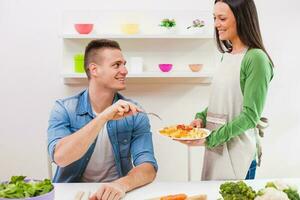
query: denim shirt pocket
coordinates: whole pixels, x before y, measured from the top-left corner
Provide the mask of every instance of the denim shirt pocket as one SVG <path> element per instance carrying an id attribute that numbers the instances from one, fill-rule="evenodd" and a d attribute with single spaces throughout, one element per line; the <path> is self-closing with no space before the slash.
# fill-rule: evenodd
<path id="1" fill-rule="evenodd" d="M 81 129 L 82 127 L 83 129 L 84 124 L 80 125 L 82 124 L 71 124 L 70 129 L 72 133 L 73 133 Z"/>
<path id="2" fill-rule="evenodd" d="M 85 114 L 87 115 L 81 115 L 83 116 L 77 115 L 76 114 L 76 118 L 71 119 L 70 128 L 73 133 L 77 131 L 82 128 L 92 120 L 92 119 L 89 115 Z"/>
<path id="3" fill-rule="evenodd" d="M 119 145 L 120 153 L 120 157 L 122 158 L 126 158 L 130 157 L 130 148 L 131 136 L 131 132 L 129 131 L 125 132 L 122 132 L 118 133 L 118 137 L 117 135 Z"/>

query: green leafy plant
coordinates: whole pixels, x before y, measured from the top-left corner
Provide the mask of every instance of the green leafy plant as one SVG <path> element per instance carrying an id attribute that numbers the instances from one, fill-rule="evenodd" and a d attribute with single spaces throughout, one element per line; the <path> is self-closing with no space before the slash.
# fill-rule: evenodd
<path id="1" fill-rule="evenodd" d="M 176 26 L 176 21 L 174 19 L 170 19 L 166 18 L 162 20 L 159 26 L 168 28 L 168 29 Z"/>
<path id="2" fill-rule="evenodd" d="M 205 22 L 204 21 L 199 19 L 195 19 L 194 21 L 193 19 L 192 25 L 187 27 L 187 29 L 194 28 L 200 28 L 204 26 L 205 26 Z"/>
<path id="3" fill-rule="evenodd" d="M 10 182 L 0 184 L 0 197 L 3 198 L 23 198 L 39 196 L 48 193 L 53 190 L 54 187 L 49 179 L 45 179 L 42 181 L 25 181 L 26 176 L 12 176 L 10 180 Z"/>

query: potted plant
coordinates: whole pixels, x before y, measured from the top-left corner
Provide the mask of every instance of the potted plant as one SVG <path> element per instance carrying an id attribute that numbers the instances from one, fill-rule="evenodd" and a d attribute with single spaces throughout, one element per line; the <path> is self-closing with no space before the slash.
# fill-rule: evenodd
<path id="1" fill-rule="evenodd" d="M 162 30 L 167 33 L 174 33 L 176 31 L 175 26 L 176 28 L 176 23 L 175 19 L 171 19 L 165 18 L 166 19 L 162 19 L 160 24 L 158 25 L 163 28 L 162 29 Z"/>
<path id="2" fill-rule="evenodd" d="M 204 20 L 196 19 L 192 21 L 192 25 L 191 25 L 186 28 L 192 30 L 193 33 L 202 33 L 204 29 L 203 26 L 204 28 L 205 24 Z"/>

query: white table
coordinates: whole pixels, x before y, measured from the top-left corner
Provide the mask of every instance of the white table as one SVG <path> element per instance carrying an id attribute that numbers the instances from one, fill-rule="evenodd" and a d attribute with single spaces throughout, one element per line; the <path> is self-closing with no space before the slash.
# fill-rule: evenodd
<path id="1" fill-rule="evenodd" d="M 195 182 L 154 182 L 148 185 L 135 190 L 128 193 L 124 199 L 125 200 L 143 200 L 161 196 L 166 195 L 173 194 L 184 193 L 188 195 L 207 194 L 208 196 L 208 200 L 215 200 L 220 197 L 219 190 L 220 184 L 224 183 L 224 181 L 199 181 Z M 79 191 L 83 191 L 86 193 L 90 192 L 92 193 L 96 191 L 99 187 L 101 183 L 56 183 L 55 186 L 55 194 L 56 200 L 74 200 L 75 195 Z M 245 181 L 249 185 L 256 190 L 263 188 L 268 181 L 272 181 L 274 180 L 258 179 L 257 180 Z M 282 179 L 285 183 L 295 185 L 300 189 L 300 179 Z"/>

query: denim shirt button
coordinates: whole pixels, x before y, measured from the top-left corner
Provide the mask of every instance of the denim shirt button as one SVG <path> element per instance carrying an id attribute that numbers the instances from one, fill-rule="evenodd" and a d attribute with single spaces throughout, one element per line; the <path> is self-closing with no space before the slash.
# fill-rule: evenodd
<path id="1" fill-rule="evenodd" d="M 125 139 L 123 141 L 124 143 L 128 143 L 126 142 L 129 140 Z"/>

